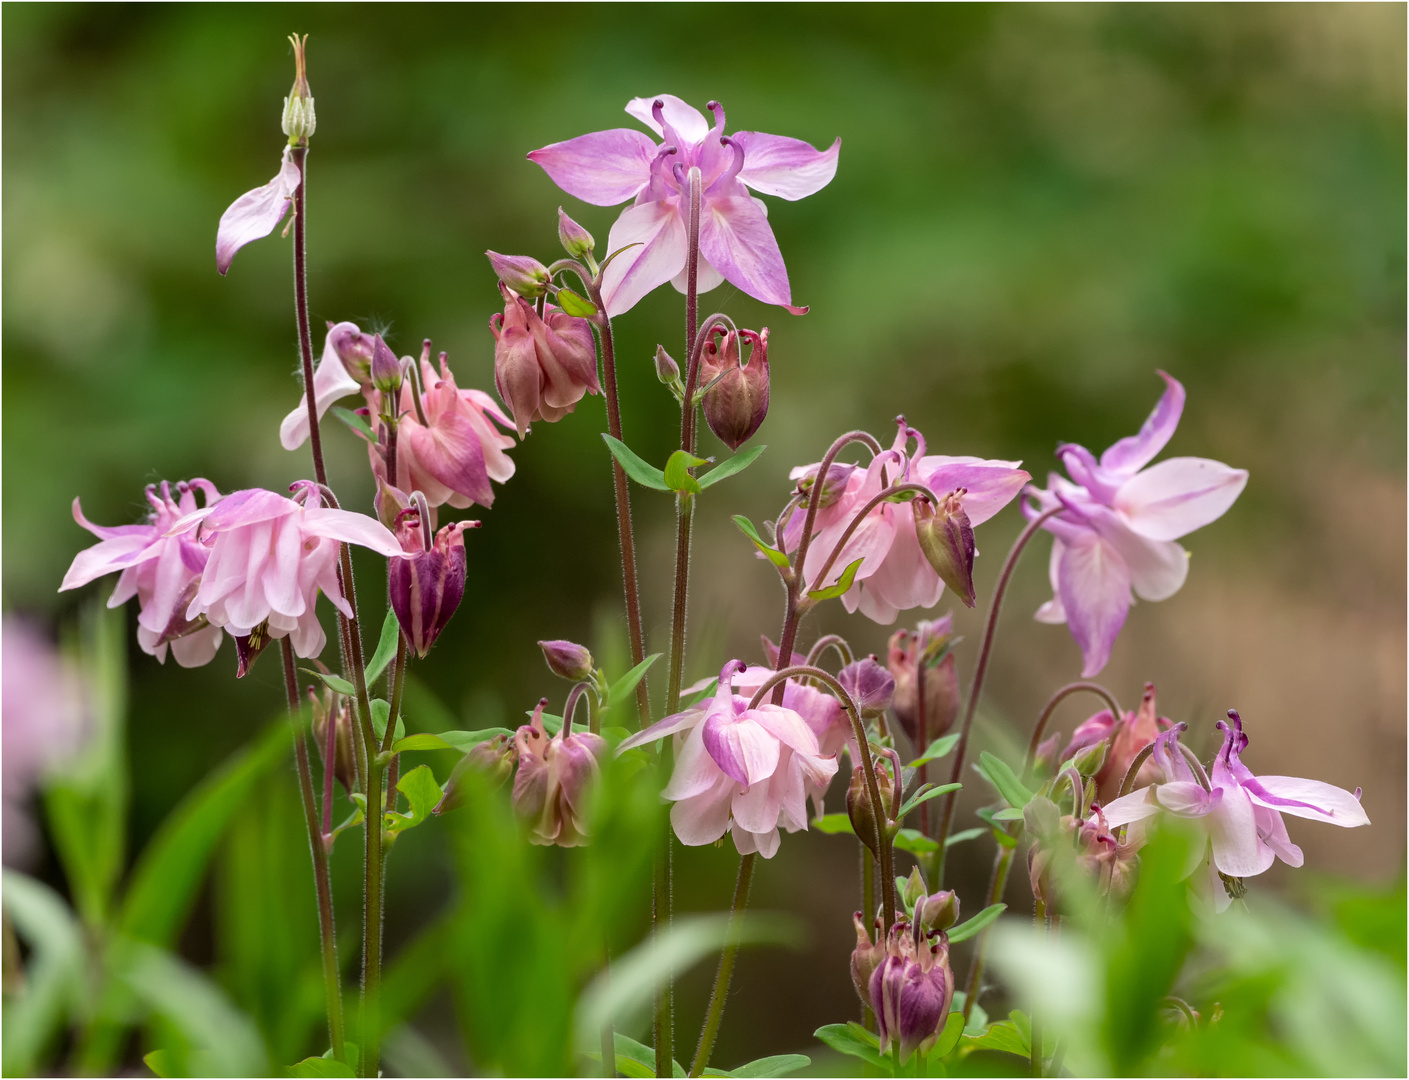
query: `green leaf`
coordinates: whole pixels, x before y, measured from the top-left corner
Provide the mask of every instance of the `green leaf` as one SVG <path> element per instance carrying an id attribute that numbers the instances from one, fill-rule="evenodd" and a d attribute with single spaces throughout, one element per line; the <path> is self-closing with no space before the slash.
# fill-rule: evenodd
<path id="1" fill-rule="evenodd" d="M 932 799 L 962 789 L 962 783 L 952 783 L 929 788 L 923 788 L 903 804 L 897 819 L 902 820 L 912 810 L 919 805 Z"/>
<path id="2" fill-rule="evenodd" d="M 741 453 L 736 454 L 697 479 L 702 488 L 707 488 L 723 479 L 741 472 L 752 464 L 766 449 L 766 445 L 759 445 Z"/>
<path id="3" fill-rule="evenodd" d="M 441 732 L 435 737 L 447 744 L 450 748 L 467 752 L 479 743 L 487 741 L 498 735 L 514 735 L 514 730 L 504 727 L 494 727 L 473 731 L 461 731 L 457 730 Z"/>
<path id="4" fill-rule="evenodd" d="M 633 452 L 622 442 L 603 432 L 602 436 L 611 452 L 628 476 L 643 486 L 656 490 L 667 491 L 672 490 L 665 480 L 663 472 L 647 463 Z"/>
<path id="5" fill-rule="evenodd" d="M 400 626 L 394 610 L 388 609 L 383 623 L 378 644 L 365 669 L 365 682 L 370 687 L 387 667 L 395 657 L 400 636 Z"/>
<path id="6" fill-rule="evenodd" d="M 1030 1045 L 1011 1021 L 1001 1021 L 990 1026 L 982 1036 L 964 1035 L 962 1042 L 966 1050 L 992 1050 L 1026 1057 L 1030 1056 Z"/>
<path id="7" fill-rule="evenodd" d="M 164 1078 L 181 1076 L 182 1065 L 178 1057 L 172 1051 L 159 1049 L 150 1052 L 143 1057 L 144 1064 L 158 1077 Z"/>
<path id="8" fill-rule="evenodd" d="M 953 751 L 958 742 L 960 737 L 959 733 L 952 733 L 936 739 L 926 749 L 923 754 L 907 764 L 905 768 L 913 768 L 929 762 L 943 758 Z"/>
<path id="9" fill-rule="evenodd" d="M 438 735 L 427 733 L 420 733 L 407 736 L 394 742 L 391 749 L 393 753 L 430 750 L 455 749 L 453 745 Z"/>
<path id="10" fill-rule="evenodd" d="M 644 1045 L 618 1032 L 614 1032 L 614 1044 L 618 1072 L 629 1077 L 653 1078 L 655 1074 L 655 1054 L 653 1048 Z M 672 1076 L 683 1078 L 687 1076 L 686 1070 L 677 1062 L 673 1062 Z M 600 1054 L 590 1055 L 596 1060 L 600 1060 Z"/>
<path id="11" fill-rule="evenodd" d="M 851 587 L 856 574 L 864 560 L 859 558 L 847 566 L 836 584 L 823 588 L 810 590 L 808 595 L 811 599 L 820 601 L 839 597 L 846 593 Z"/>
<path id="12" fill-rule="evenodd" d="M 991 753 L 985 751 L 980 754 L 979 770 L 1011 806 L 1022 808 L 1032 797 L 1032 793 L 1021 783 L 1008 765 Z"/>
<path id="13" fill-rule="evenodd" d="M 945 845 L 946 849 L 951 846 L 971 840 L 980 837 L 988 831 L 982 827 L 977 827 L 955 833 L 946 838 Z"/>
<path id="14" fill-rule="evenodd" d="M 939 846 L 937 842 L 925 836 L 918 830 L 903 828 L 898 831 L 893 843 L 895 848 L 915 854 L 929 854 L 937 851 Z"/>
<path id="15" fill-rule="evenodd" d="M 379 744 L 384 738 L 390 712 L 390 705 L 385 699 L 372 699 L 370 703 L 372 725 Z M 397 719 L 394 739 L 400 739 L 405 737 L 404 717 L 400 716 Z"/>
<path id="16" fill-rule="evenodd" d="M 825 834 L 855 834 L 848 814 L 839 812 L 825 815 L 812 821 L 810 826 Z"/>
<path id="17" fill-rule="evenodd" d="M 701 483 L 686 470 L 706 464 L 709 460 L 700 458 L 683 450 L 678 449 L 669 456 L 663 475 L 664 481 L 670 490 L 683 494 L 698 494 L 701 490 Z"/>
<path id="18" fill-rule="evenodd" d="M 82 1002 L 87 965 L 83 931 L 73 911 L 55 891 L 39 881 L 7 868 L 3 872 L 3 907 L 19 939 L 28 944 L 31 953 L 25 966 L 24 981 L 16 994 L 6 989 L 3 1028 L 3 1071 L 6 1076 L 29 1076 L 38 1073 L 38 1056 L 67 1018 L 75 1014 Z"/>
<path id="19" fill-rule="evenodd" d="M 335 1059 L 323 1057 L 308 1057 L 285 1070 L 287 1076 L 297 1078 L 352 1077 L 356 1074 L 349 1065 Z"/>
<path id="20" fill-rule="evenodd" d="M 299 670 L 320 680 L 329 688 L 335 692 L 350 697 L 355 697 L 356 690 L 352 683 L 342 677 L 322 672 L 312 668 L 302 667 Z"/>
<path id="21" fill-rule="evenodd" d="M 948 931 L 949 942 L 954 943 L 966 940 L 979 932 L 999 917 L 1006 908 L 1006 904 L 996 903 L 984 909 L 969 919 L 959 924 Z"/>
<path id="22" fill-rule="evenodd" d="M 1010 850 L 1015 848 L 1018 841 L 1017 837 L 1003 829 L 995 827 L 991 830 L 996 842 L 1001 846 Z"/>
<path id="23" fill-rule="evenodd" d="M 627 701 L 634 692 L 638 684 L 653 664 L 663 654 L 657 653 L 647 657 L 610 685 L 607 696 L 607 708 L 611 709 Z"/>
<path id="24" fill-rule="evenodd" d="M 891 1063 L 879 1053 L 879 1043 L 877 1037 L 853 1020 L 846 1024 L 834 1024 L 823 1026 L 814 1032 L 815 1037 L 839 1053 L 855 1057 L 888 1074 L 892 1072 Z"/>
<path id="25" fill-rule="evenodd" d="M 597 314 L 598 309 L 596 305 L 571 289 L 561 286 L 554 297 L 558 305 L 566 314 L 576 317 L 590 317 Z"/>
<path id="26" fill-rule="evenodd" d="M 800 1054 L 787 1054 L 764 1057 L 750 1062 L 722 1074 L 738 1078 L 763 1078 L 784 1076 L 810 1065 L 812 1060 L 807 1056 Z"/>
<path id="27" fill-rule="evenodd" d="M 963 1034 L 964 1026 L 964 1019 L 961 1011 L 953 1011 L 948 1016 L 944 1025 L 927 1057 L 929 1058 L 942 1059 L 948 1056 L 957 1046 Z"/>
<path id="28" fill-rule="evenodd" d="M 790 564 L 787 556 L 762 539 L 751 521 L 743 515 L 734 515 L 731 519 L 736 525 L 755 545 L 764 555 L 778 567 L 788 567 Z"/>
<path id="29" fill-rule="evenodd" d="M 991 820 L 995 822 L 1002 822 L 1019 820 L 1023 820 L 1023 809 L 1016 807 L 1008 807 L 997 811 L 993 814 Z"/>
<path id="30" fill-rule="evenodd" d="M 410 771 L 398 782 L 397 789 L 408 798 L 410 813 L 390 812 L 386 814 L 387 828 L 393 832 L 401 832 L 414 827 L 423 822 L 443 796 L 443 791 L 436 781 L 429 767 L 422 765 Z"/>
<path id="31" fill-rule="evenodd" d="M 192 790 L 162 823 L 139 857 L 121 907 L 118 926 L 130 937 L 166 947 L 172 947 L 196 899 L 209 860 L 226 827 L 251 792 L 260 776 L 288 753 L 290 736 L 286 722 L 277 722 L 253 745 L 236 753 Z"/>
<path id="32" fill-rule="evenodd" d="M 378 444 L 378 436 L 366 419 L 353 411 L 341 406 L 333 405 L 330 411 L 341 421 L 353 431 L 366 437 L 371 444 Z"/>

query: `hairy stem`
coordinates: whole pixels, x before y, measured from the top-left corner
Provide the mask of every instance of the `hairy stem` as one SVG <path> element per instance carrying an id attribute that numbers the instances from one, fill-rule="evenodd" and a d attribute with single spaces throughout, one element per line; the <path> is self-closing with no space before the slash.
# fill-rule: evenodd
<path id="1" fill-rule="evenodd" d="M 722 953 L 709 1003 L 707 1014 L 689 1076 L 700 1077 L 708 1064 L 721 1022 L 737 950 L 736 937 L 743 912 L 746 908 L 756 854 L 752 852 L 741 857 L 731 911 L 729 939 Z"/>
<path id="2" fill-rule="evenodd" d="M 1089 692 L 1102 698 L 1111 710 L 1114 718 L 1119 721 L 1123 714 L 1118 703 L 1112 693 L 1101 684 L 1085 681 L 1077 681 L 1063 686 L 1053 694 L 1040 715 L 1030 739 L 1021 774 L 1025 778 L 1033 764 L 1037 748 L 1043 737 L 1047 723 L 1059 703 L 1070 695 L 1081 692 Z"/>
<path id="3" fill-rule="evenodd" d="M 327 481 L 322 451 L 314 386 L 314 361 L 309 325 L 306 274 L 306 227 L 307 147 L 295 147 L 291 152 L 291 160 L 298 168 L 299 182 L 293 194 L 294 236 L 294 269 L 296 314 L 304 389 L 309 417 L 309 438 L 316 479 L 320 485 L 326 485 Z"/>

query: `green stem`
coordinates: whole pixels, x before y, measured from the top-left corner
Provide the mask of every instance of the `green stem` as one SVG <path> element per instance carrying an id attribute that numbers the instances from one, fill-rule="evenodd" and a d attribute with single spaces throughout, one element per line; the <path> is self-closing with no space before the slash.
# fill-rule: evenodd
<path id="1" fill-rule="evenodd" d="M 721 1022 L 737 950 L 737 937 L 743 913 L 747 903 L 756 854 L 752 852 L 741 857 L 732 906 L 728 941 L 721 955 L 705 1021 L 689 1076 L 700 1078 L 708 1064 Z"/>

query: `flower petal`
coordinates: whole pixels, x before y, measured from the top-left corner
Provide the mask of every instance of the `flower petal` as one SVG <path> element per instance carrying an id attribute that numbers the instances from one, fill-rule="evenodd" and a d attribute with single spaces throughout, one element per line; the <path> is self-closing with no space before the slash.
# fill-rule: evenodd
<path id="1" fill-rule="evenodd" d="M 712 712 L 702 726 L 702 734 L 705 748 L 724 773 L 740 783 L 750 785 L 766 780 L 777 767 L 779 755 L 779 742 L 757 723 L 747 718 L 734 719 L 720 712 Z"/>
<path id="2" fill-rule="evenodd" d="M 607 267 L 603 275 L 602 292 L 608 315 L 617 316 L 629 310 L 643 297 L 678 274 L 686 263 L 687 235 L 679 212 L 677 197 L 638 205 L 625 209 L 613 225 L 609 235 L 608 248 L 611 253 L 632 244 L 642 245 L 624 252 Z"/>
<path id="3" fill-rule="evenodd" d="M 137 534 L 108 538 L 78 553 L 75 557 L 60 586 L 59 591 L 77 588 L 105 575 L 143 562 L 159 553 L 158 539 L 153 528 L 144 527 L 146 535 Z"/>
<path id="4" fill-rule="evenodd" d="M 816 735 L 803 718 L 794 709 L 768 704 L 762 704 L 747 715 L 781 743 L 804 754 L 817 755 L 819 751 Z"/>
<path id="5" fill-rule="evenodd" d="M 1223 797 L 1208 818 L 1214 863 L 1222 873 L 1235 877 L 1251 877 L 1266 871 L 1276 859 L 1273 850 L 1262 842 L 1258 834 L 1253 804 L 1245 793 L 1237 786 L 1221 788 Z"/>
<path id="6" fill-rule="evenodd" d="M 1036 621 L 1054 625 L 1064 624 L 1067 620 L 1067 615 L 1061 601 L 1059 589 L 1059 569 L 1064 549 L 1062 541 L 1054 536 L 1052 550 L 1049 562 L 1049 577 L 1054 596 L 1038 608 L 1034 615 Z"/>
<path id="7" fill-rule="evenodd" d="M 663 103 L 662 114 L 666 123 L 683 139 L 690 145 L 699 144 L 709 132 L 711 125 L 699 111 L 678 97 L 668 94 L 634 98 L 625 107 L 626 112 L 643 123 L 659 136 L 664 137 L 664 130 L 654 117 L 654 105 L 657 100 Z M 679 147 L 683 153 L 686 147 Z"/>
<path id="8" fill-rule="evenodd" d="M 1083 508 L 1088 520 L 1102 539 L 1112 547 L 1126 563 L 1132 585 L 1140 598 L 1152 601 L 1164 600 L 1178 592 L 1187 578 L 1189 559 L 1187 551 L 1174 541 L 1152 539 L 1134 531 L 1125 515 L 1093 503 Z"/>
<path id="9" fill-rule="evenodd" d="M 1158 814 L 1162 808 L 1155 796 L 1155 788 L 1147 787 L 1132 792 L 1115 800 L 1101 808 L 1107 824 L 1111 828 L 1141 820 Z"/>
<path id="10" fill-rule="evenodd" d="M 676 802 L 671 808 L 670 817 L 672 826 L 680 842 L 687 846 L 702 846 L 720 839 L 728 828 L 732 796 L 736 786 L 732 781 L 721 775 L 716 786 L 699 795 Z"/>
<path id="11" fill-rule="evenodd" d="M 702 255 L 730 282 L 760 301 L 785 307 L 796 315 L 804 309 L 793 308 L 790 287 L 784 262 L 766 215 L 757 201 L 747 196 L 707 197 L 702 210 L 700 228 L 700 247 Z"/>
<path id="12" fill-rule="evenodd" d="M 345 322 L 336 325 L 328 331 L 323 352 L 314 374 L 314 391 L 317 415 L 321 418 L 335 400 L 359 392 L 360 384 L 349 375 L 334 346 L 334 335 L 340 331 L 360 332 L 355 323 Z M 298 406 L 285 417 L 280 428 L 280 440 L 285 450 L 295 450 L 307 440 L 309 431 L 306 391 L 300 398 Z"/>
<path id="13" fill-rule="evenodd" d="M 667 717 L 631 735 L 618 744 L 615 752 L 619 754 L 628 750 L 690 728 L 696 725 L 703 719 L 704 713 L 700 708 L 693 708 Z M 704 684 L 713 683 L 715 679 L 705 679 Z M 699 689 L 699 683 L 693 689 Z"/>
<path id="14" fill-rule="evenodd" d="M 1247 483 L 1249 473 L 1210 459 L 1187 457 L 1169 459 L 1139 473 L 1120 488 L 1113 505 L 1125 514 L 1132 529 L 1149 539 L 1172 541 L 1208 524 L 1222 516 L 1239 496 Z"/>
<path id="15" fill-rule="evenodd" d="M 406 554 L 392 533 L 377 520 L 366 515 L 344 510 L 323 507 L 306 509 L 303 515 L 302 530 L 305 535 L 313 535 L 363 546 L 388 557 L 400 557 Z"/>
<path id="16" fill-rule="evenodd" d="M 960 488 L 967 489 L 961 501 L 973 527 L 988 520 L 1015 498 L 1030 479 L 1030 475 L 1019 467 L 1022 463 L 955 456 L 932 455 L 920 458 L 915 465 L 914 475 L 938 495 L 943 496 Z"/>
<path id="17" fill-rule="evenodd" d="M 1154 789 L 1155 798 L 1162 807 L 1181 817 L 1204 817 L 1221 804 L 1224 789 L 1220 788 L 1212 792 L 1206 791 L 1199 783 L 1192 781 L 1175 781 L 1158 785 Z M 1110 823 L 1109 812 L 1106 820 Z"/>
<path id="18" fill-rule="evenodd" d="M 841 139 L 837 138 L 827 150 L 819 151 L 803 140 L 751 131 L 743 131 L 730 136 L 744 150 L 744 164 L 737 178 L 753 190 L 791 200 L 797 200 L 812 194 L 826 186 L 836 174 Z"/>
<path id="19" fill-rule="evenodd" d="M 1158 371 L 1168 387 L 1137 435 L 1119 440 L 1103 453 L 1100 460 L 1101 468 L 1117 473 L 1133 474 L 1151 460 L 1168 442 L 1177 427 L 1185 401 L 1185 390 L 1178 381 L 1164 372 Z"/>
<path id="20" fill-rule="evenodd" d="M 633 198 L 649 180 L 651 163 L 656 154 L 656 144 L 647 135 L 634 129 L 619 128 L 592 133 L 549 145 L 529 153 L 527 158 L 539 165 L 558 186 L 568 193 L 593 205 L 613 206 Z"/>
<path id="21" fill-rule="evenodd" d="M 1060 597 L 1072 635 L 1082 650 L 1084 661 L 1082 678 L 1091 678 L 1104 668 L 1115 640 L 1126 619 L 1131 601 L 1129 572 L 1123 559 L 1110 545 L 1093 536 L 1089 542 L 1065 544 L 1058 572 Z"/>
<path id="22" fill-rule="evenodd" d="M 1354 827 L 1371 824 L 1360 802 L 1353 793 L 1323 782 L 1288 776 L 1268 775 L 1242 781 L 1242 786 L 1254 802 L 1283 813 L 1346 827 Z"/>
<path id="23" fill-rule="evenodd" d="M 299 182 L 299 169 L 291 160 L 291 149 L 285 147 L 281 168 L 268 184 L 245 193 L 233 202 L 222 215 L 218 226 L 216 251 L 218 272 L 223 275 L 227 272 L 237 251 L 248 243 L 269 235 L 284 217 Z"/>

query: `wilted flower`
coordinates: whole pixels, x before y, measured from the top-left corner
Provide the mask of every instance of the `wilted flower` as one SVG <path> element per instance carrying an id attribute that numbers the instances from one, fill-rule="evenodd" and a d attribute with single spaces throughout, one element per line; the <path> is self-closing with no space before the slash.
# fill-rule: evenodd
<path id="1" fill-rule="evenodd" d="M 600 736 L 587 732 L 569 733 L 570 717 L 565 717 L 563 727 L 550 740 L 543 725 L 542 713 L 548 699 L 541 699 L 529 724 L 520 726 L 514 736 L 519 768 L 514 782 L 512 800 L 516 814 L 529 827 L 531 843 L 569 847 L 587 844 L 586 824 L 584 818 L 586 793 L 599 775 L 599 760 L 607 751 L 606 743 Z"/>
<path id="2" fill-rule="evenodd" d="M 480 526 L 478 521 L 461 521 L 443 527 L 432 537 L 428 511 L 418 497 L 413 497 L 413 506 L 401 512 L 395 536 L 408 557 L 394 560 L 388 565 L 388 585 L 390 601 L 404 635 L 418 657 L 424 658 L 460 604 L 465 588 L 467 562 L 463 539 L 464 530 Z"/>
<path id="3" fill-rule="evenodd" d="M 593 659 L 589 650 L 585 647 L 566 640 L 550 640 L 538 642 L 550 670 L 556 675 L 574 682 L 582 681 L 591 677 L 593 672 Z"/>
<path id="4" fill-rule="evenodd" d="M 495 339 L 495 384 L 501 398 L 512 414 L 521 440 L 533 420 L 554 422 L 571 412 L 585 393 L 597 394 L 600 388 L 597 376 L 595 343 L 587 319 L 571 316 L 553 305 L 547 305 L 541 319 L 533 305 L 501 284 L 505 305 L 504 313 L 493 315 L 489 324 Z"/>
<path id="5" fill-rule="evenodd" d="M 61 584 L 60 591 L 77 588 L 107 574 L 122 571 L 107 606 L 117 607 L 135 595 L 139 602 L 138 641 L 142 650 L 164 663 L 169 648 L 181 667 L 201 666 L 212 660 L 222 640 L 222 629 L 188 610 L 209 556 L 207 548 L 189 537 L 169 534 L 178 521 L 200 509 L 196 493 L 200 493 L 208 510 L 222 499 L 216 487 L 205 479 L 177 483 L 174 499 L 169 483 L 148 486 L 145 493 L 152 508 L 147 523 L 109 527 L 95 526 L 84 517 L 77 497 L 71 507 L 76 522 L 101 540 L 75 557 Z"/>
<path id="6" fill-rule="evenodd" d="M 707 424 L 712 432 L 733 451 L 757 432 L 766 416 L 769 402 L 769 372 L 767 350 L 768 328 L 756 333 L 747 329 L 736 333 L 717 326 L 716 331 L 719 341 L 709 340 L 702 348 L 698 376 L 699 387 L 704 388 L 702 410 Z M 741 363 L 740 340 L 750 343 L 751 350 L 747 365 Z"/>
<path id="7" fill-rule="evenodd" d="M 1138 753 L 1154 741 L 1160 733 L 1174 725 L 1171 719 L 1156 716 L 1155 685 L 1147 682 L 1139 709 L 1135 712 L 1126 711 L 1118 723 L 1108 709 L 1095 714 L 1076 728 L 1059 759 L 1065 761 L 1083 749 L 1111 740 L 1111 748 L 1095 777 L 1098 787 L 1098 797 L 1103 804 L 1116 798 L 1125 775 Z M 1153 760 L 1147 759 L 1136 778 L 1134 786 L 1142 787 L 1155 781 L 1160 770 Z"/>
<path id="8" fill-rule="evenodd" d="M 1066 623 L 1083 653 L 1083 678 L 1091 678 L 1103 669 L 1131 605 L 1131 591 L 1143 599 L 1157 601 L 1170 597 L 1182 587 L 1188 570 L 1188 553 L 1175 540 L 1223 516 L 1246 485 L 1248 473 L 1206 458 L 1171 458 L 1147 469 L 1143 467 L 1165 446 L 1177 427 L 1186 398 L 1183 386 L 1161 371 L 1168 388 L 1137 435 L 1119 440 L 1104 452 L 1099 463 L 1087 449 L 1070 443 L 1057 450 L 1074 484 L 1052 472 L 1048 489 L 1028 488 L 1037 505 L 1024 505 L 1023 512 L 1031 520 L 1044 511 L 1059 507 L 1065 510 L 1042 525 L 1054 538 L 1049 570 L 1054 596 L 1036 612 L 1037 620 L 1054 624 Z"/>
<path id="9" fill-rule="evenodd" d="M 1133 887 L 1138 866 L 1137 852 L 1143 840 L 1137 836 L 1123 842 L 1113 832 L 1100 807 L 1093 805 L 1088 815 L 1079 820 L 1071 814 L 1061 815 L 1051 800 L 1038 796 L 1025 807 L 1024 819 L 1031 842 L 1028 856 L 1029 878 L 1034 897 L 1049 907 L 1055 907 L 1060 896 L 1053 880 L 1052 867 L 1060 852 L 1069 851 L 1074 866 L 1091 878 L 1099 893 L 1121 900 L 1127 897 Z"/>
<path id="10" fill-rule="evenodd" d="M 602 289 L 608 314 L 617 315 L 629 310 L 646 294 L 670 280 L 683 293 L 687 257 L 688 169 L 700 167 L 703 199 L 700 217 L 698 290 L 703 293 L 727 280 L 758 300 L 793 309 L 786 270 L 762 202 L 749 194 L 749 189 L 795 201 L 822 189 L 835 175 L 840 139 L 823 152 L 799 140 L 754 132 L 724 136 L 724 107 L 712 101 L 713 129 L 699 111 L 672 95 L 632 99 L 625 109 L 663 140 L 659 147 L 648 135 L 633 129 L 611 129 L 552 144 L 529 154 L 563 190 L 589 203 L 606 207 L 635 199 L 613 224 L 607 247 L 612 253 L 633 244 L 604 271 Z"/>
<path id="11" fill-rule="evenodd" d="M 218 272 L 226 275 L 236 253 L 245 245 L 270 234 L 288 211 L 301 178 L 299 167 L 292 160 L 293 147 L 284 147 L 280 169 L 267 184 L 247 192 L 234 201 L 222 215 L 218 226 L 216 250 Z"/>
<path id="12" fill-rule="evenodd" d="M 356 393 L 366 384 L 371 383 L 371 364 L 375 340 L 373 335 L 364 334 L 355 323 L 345 321 L 330 326 L 325 337 L 324 349 L 314 373 L 314 392 L 317 414 L 320 419 L 335 401 Z M 306 392 L 296 408 L 285 417 L 280 428 L 281 445 L 287 450 L 296 450 L 309 438 L 309 423 Z"/>
<path id="13" fill-rule="evenodd" d="M 930 1048 L 946 1020 L 954 994 L 954 978 L 949 964 L 947 935 L 942 931 L 927 932 L 920 924 L 902 918 L 893 924 L 885 942 L 885 955 L 872 973 L 869 984 L 869 1002 L 877 1020 L 880 1052 L 884 1057 L 894 1042 L 898 1045 L 902 1065 L 917 1050 L 923 1053 Z M 858 934 L 863 929 L 858 919 Z"/>
<path id="14" fill-rule="evenodd" d="M 947 649 L 952 633 L 952 616 L 948 614 L 937 620 L 919 622 L 915 631 L 899 630 L 889 639 L 888 666 L 896 684 L 892 706 L 903 728 L 918 751 L 922 753 L 929 747 L 919 745 L 921 730 L 919 722 L 919 681 L 921 669 L 924 675 L 925 719 L 924 734 L 930 741 L 946 733 L 956 718 L 959 705 L 959 694 L 954 655 Z"/>

